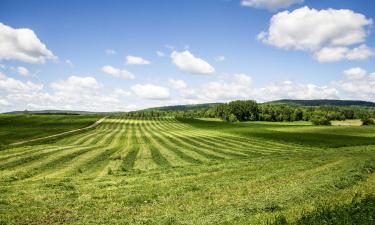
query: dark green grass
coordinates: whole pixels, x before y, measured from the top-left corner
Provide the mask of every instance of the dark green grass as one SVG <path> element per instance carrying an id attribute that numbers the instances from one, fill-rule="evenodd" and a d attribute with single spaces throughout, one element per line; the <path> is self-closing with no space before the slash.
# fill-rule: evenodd
<path id="1" fill-rule="evenodd" d="M 352 126 L 344 127 L 334 127 L 314 126 L 308 123 L 303 122 L 289 123 L 255 122 L 239 123 L 232 124 L 219 121 L 209 121 L 193 119 L 179 119 L 180 122 L 187 123 L 197 128 L 206 129 L 210 129 L 234 134 L 245 137 L 252 137 L 286 143 L 293 143 L 307 146 L 318 147 L 341 147 L 350 146 L 371 145 L 375 145 L 375 136 L 369 136 L 369 133 L 375 134 L 375 126 L 363 127 L 356 127 Z"/>
<path id="2" fill-rule="evenodd" d="M 36 138 L 43 137 L 55 134 L 88 126 L 90 125 L 103 116 L 96 115 L 14 115 L 0 114 L 0 150 L 9 147 L 9 144 L 17 142 Z"/>
<path id="3" fill-rule="evenodd" d="M 330 207 L 326 205 L 322 205 L 318 207 L 315 211 L 308 213 L 304 214 L 301 218 L 296 221 L 292 222 L 288 222 L 284 216 L 279 216 L 273 224 L 274 225 L 319 225 L 323 224 L 330 225 L 371 225 L 375 224 L 375 195 L 368 195 L 362 199 L 358 198 L 354 198 L 351 202 L 347 204 Z"/>

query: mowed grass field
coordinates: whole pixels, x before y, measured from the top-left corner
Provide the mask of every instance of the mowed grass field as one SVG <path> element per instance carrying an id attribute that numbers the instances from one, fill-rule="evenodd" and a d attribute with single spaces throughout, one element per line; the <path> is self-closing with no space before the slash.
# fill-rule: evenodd
<path id="1" fill-rule="evenodd" d="M 29 140 L 36 138 L 43 137 L 51 135 L 85 127 L 90 125 L 100 118 L 102 118 L 98 115 L 52 115 L 14 114 L 2 114 L 0 117 L 0 149 L 7 148 L 9 144 L 15 143 L 20 141 Z"/>
<path id="2" fill-rule="evenodd" d="M 374 224 L 375 206 L 375 126 L 361 127 L 340 126 L 336 127 L 317 127 L 304 122 L 290 123 L 275 123 L 255 122 L 232 124 L 215 120 L 160 118 L 130 118 L 118 116 L 108 118 L 94 129 L 37 145 L 7 148 L 0 151 L 0 224 L 291 224 L 320 224 L 324 220 L 329 224 Z"/>

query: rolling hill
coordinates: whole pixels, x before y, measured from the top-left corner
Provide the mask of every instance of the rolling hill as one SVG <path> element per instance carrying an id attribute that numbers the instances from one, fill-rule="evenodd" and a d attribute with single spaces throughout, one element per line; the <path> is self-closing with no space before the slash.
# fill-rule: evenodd
<path id="1" fill-rule="evenodd" d="M 364 101 L 356 100 L 330 100 L 326 99 L 310 100 L 297 100 L 287 99 L 284 99 L 280 100 L 267 102 L 264 104 L 284 104 L 302 106 L 349 106 L 370 107 L 375 107 L 375 103 L 373 102 Z"/>

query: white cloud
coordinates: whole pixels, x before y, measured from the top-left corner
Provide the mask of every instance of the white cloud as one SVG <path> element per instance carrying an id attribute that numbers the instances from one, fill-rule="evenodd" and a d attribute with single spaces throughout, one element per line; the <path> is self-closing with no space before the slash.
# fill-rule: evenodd
<path id="1" fill-rule="evenodd" d="M 156 51 L 157 56 L 162 57 L 166 56 L 165 55 L 165 53 L 164 52 L 157 50 L 159 51 Z"/>
<path id="2" fill-rule="evenodd" d="M 22 93 L 39 91 L 43 89 L 43 85 L 34 83 L 29 81 L 25 82 L 20 81 L 13 78 L 8 77 L 5 75 L 1 73 L 0 74 L 0 92 L 2 91 L 14 93 L 15 92 L 22 92 Z"/>
<path id="3" fill-rule="evenodd" d="M 374 51 L 370 48 L 363 44 L 358 47 L 351 49 L 350 49 L 346 47 L 325 47 L 316 52 L 315 52 L 314 56 L 318 62 L 335 62 L 343 60 L 364 60 L 374 55 Z"/>
<path id="4" fill-rule="evenodd" d="M 42 84 L 37 84 L 29 81 L 25 82 L 10 78 L 0 72 L 0 112 L 8 111 L 29 109 L 29 110 L 52 109 L 78 110 L 99 111 L 121 111 L 133 109 L 128 104 L 121 101 L 120 98 L 129 96 L 131 93 L 121 89 L 109 90 L 111 89 L 104 89 L 102 85 L 93 77 L 88 76 L 84 77 L 78 76 L 71 76 L 64 80 L 57 81 L 50 84 L 50 91 L 45 90 Z"/>
<path id="5" fill-rule="evenodd" d="M 183 99 L 183 102 L 195 103 L 208 102 L 222 102 L 240 99 L 254 99 L 261 102 L 285 98 L 296 99 L 333 99 L 339 98 L 340 94 L 338 90 L 331 85 L 326 85 L 320 86 L 312 84 L 301 84 L 286 80 L 267 85 L 263 87 L 254 87 L 251 77 L 245 74 L 235 74 L 231 76 L 226 76 L 216 81 L 205 83 L 196 88 L 191 88 L 187 87 L 179 90 L 180 94 Z"/>
<path id="6" fill-rule="evenodd" d="M 170 94 L 169 89 L 164 87 L 158 86 L 151 84 L 143 84 L 145 85 L 140 84 L 136 84 L 131 87 L 131 89 L 134 93 L 137 96 L 145 99 L 156 100 L 163 100 L 168 99 L 170 98 Z"/>
<path id="7" fill-rule="evenodd" d="M 105 52 L 107 55 L 114 55 L 118 53 L 114 50 L 112 49 L 106 49 Z"/>
<path id="8" fill-rule="evenodd" d="M 346 77 L 348 79 L 361 79 L 366 76 L 367 72 L 367 71 L 361 68 L 357 67 L 353 68 L 351 68 L 344 71 L 343 72 L 343 73 Z"/>
<path id="9" fill-rule="evenodd" d="M 0 99 L 0 106 L 11 106 L 11 105 L 8 101 L 4 99 Z"/>
<path id="10" fill-rule="evenodd" d="M 219 55 L 214 58 L 216 60 L 214 61 L 222 62 L 220 61 L 225 61 L 225 59 L 226 59 L 224 55 Z"/>
<path id="11" fill-rule="evenodd" d="M 27 68 L 20 66 L 16 68 L 15 69 L 19 75 L 26 76 L 30 73 L 29 72 Z"/>
<path id="12" fill-rule="evenodd" d="M 66 80 L 62 80 L 55 82 L 51 83 L 50 87 L 55 91 L 59 92 L 63 92 L 69 94 L 75 95 L 77 93 L 89 93 L 100 88 L 100 86 L 96 79 L 93 77 L 88 76 L 86 77 L 75 76 L 71 76 Z"/>
<path id="13" fill-rule="evenodd" d="M 37 103 L 38 107 L 42 107 L 46 105 L 50 105 L 61 108 L 66 109 L 82 110 L 105 111 L 115 111 L 123 107 L 118 98 L 118 96 L 112 93 L 110 94 L 104 94 L 105 90 L 103 89 L 101 84 L 93 77 L 89 76 L 84 77 L 80 76 L 70 76 L 65 80 L 61 80 L 50 84 L 51 90 L 52 88 L 52 93 L 44 93 L 44 95 L 49 97 L 41 102 L 44 104 L 40 105 Z"/>
<path id="14" fill-rule="evenodd" d="M 115 89 L 113 94 L 119 97 L 125 97 L 130 96 L 133 94 L 129 91 L 126 91 L 126 90 L 119 88 L 117 88 Z"/>
<path id="15" fill-rule="evenodd" d="M 303 7 L 292 11 L 285 11 L 278 13 L 272 17 L 268 31 L 259 33 L 257 38 L 263 42 L 282 49 L 293 50 L 298 50 L 309 51 L 315 53 L 315 57 L 318 61 L 325 62 L 339 61 L 343 59 L 352 60 L 362 60 L 374 55 L 374 52 L 364 44 L 351 49 L 348 47 L 353 45 L 363 43 L 369 33 L 368 29 L 373 23 L 372 19 L 367 19 L 364 15 L 348 10 L 325 9 L 321 10 L 311 9 L 307 7 Z"/>
<path id="16" fill-rule="evenodd" d="M 265 86 L 266 87 L 259 88 L 254 91 L 254 95 L 258 100 L 262 101 L 266 101 L 284 99 L 337 99 L 339 96 L 339 92 L 334 87 L 326 86 L 320 86 L 312 84 L 301 84 L 290 81 L 282 81 L 276 83 Z"/>
<path id="17" fill-rule="evenodd" d="M 4 64 L 0 64 L 0 68 L 3 69 L 7 68 L 6 67 Z"/>
<path id="18" fill-rule="evenodd" d="M 127 56 L 126 59 L 126 64 L 133 65 L 146 65 L 150 64 L 150 61 L 147 60 L 141 57 L 133 56 Z"/>
<path id="19" fill-rule="evenodd" d="M 57 57 L 48 49 L 47 49 L 46 45 L 42 43 L 36 35 L 33 30 L 27 28 L 23 28 L 15 29 L 9 26 L 0 23 L 0 60 L 17 60 L 29 63 L 36 64 L 40 64 L 45 63 L 46 60 L 51 59 L 56 59 Z"/>
<path id="20" fill-rule="evenodd" d="M 367 73 L 367 71 L 361 68 L 357 67 L 356 68 L 352 68 L 344 71 L 343 73 L 345 77 L 345 79 L 335 82 L 333 82 L 334 86 L 341 91 L 341 93 L 345 98 L 350 99 L 358 99 L 362 100 L 375 101 L 375 73 Z"/>
<path id="21" fill-rule="evenodd" d="M 268 31 L 262 40 L 267 43 L 283 49 L 310 50 L 317 50 L 324 46 L 345 46 L 364 42 L 365 38 L 368 33 L 366 28 L 373 23 L 371 19 L 367 19 L 364 15 L 348 10 L 337 10 L 333 9 L 321 10 L 311 9 L 307 7 L 302 7 L 291 12 L 287 11 L 280 12 L 272 17 L 270 26 Z"/>
<path id="22" fill-rule="evenodd" d="M 135 75 L 128 71 L 124 69 L 123 70 L 113 67 L 109 65 L 105 65 L 107 66 L 103 66 L 101 69 L 102 72 L 116 77 L 120 77 L 126 79 L 135 79 Z"/>
<path id="23" fill-rule="evenodd" d="M 200 58 L 194 56 L 193 54 L 186 50 L 187 51 L 180 52 L 174 51 L 171 53 L 171 57 L 172 61 L 181 71 L 193 74 L 199 74 L 208 75 L 213 74 L 215 73 L 215 69 L 207 62 Z"/>
<path id="24" fill-rule="evenodd" d="M 275 10 L 283 8 L 287 8 L 292 5 L 295 4 L 303 3 L 304 0 L 242 0 L 241 3 L 241 5 L 249 7 L 260 8 L 264 8 L 270 10 Z"/>
<path id="25" fill-rule="evenodd" d="M 178 90 L 184 89 L 188 86 L 187 85 L 183 80 L 172 79 L 170 79 L 168 80 L 170 87 L 171 85 L 171 88 Z"/>
<path id="26" fill-rule="evenodd" d="M 235 75 L 224 77 L 216 81 L 205 83 L 200 86 L 196 88 L 190 89 L 188 88 L 180 89 L 180 94 L 185 100 L 190 101 L 197 102 L 195 103 L 201 102 L 224 101 L 235 99 L 244 99 L 250 97 L 252 93 L 251 85 L 252 81 L 251 77 L 245 74 L 235 74 Z"/>
<path id="27" fill-rule="evenodd" d="M 320 51 L 315 52 L 314 56 L 317 61 L 322 62 L 335 62 L 340 61 L 346 58 L 349 50 L 347 47 L 325 47 L 319 50 Z"/>
<path id="28" fill-rule="evenodd" d="M 374 50 L 370 48 L 363 44 L 358 47 L 354 48 L 347 53 L 346 58 L 349 60 L 363 60 L 368 58 L 374 55 L 375 54 Z"/>

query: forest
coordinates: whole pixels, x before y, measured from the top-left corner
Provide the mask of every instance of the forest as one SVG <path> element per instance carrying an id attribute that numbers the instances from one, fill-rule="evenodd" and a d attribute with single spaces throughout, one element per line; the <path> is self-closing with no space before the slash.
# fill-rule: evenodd
<path id="1" fill-rule="evenodd" d="M 219 118 L 224 121 L 231 122 L 256 121 L 281 122 L 306 121 L 310 121 L 315 125 L 331 125 L 330 121 L 337 120 L 349 120 L 358 119 L 362 121 L 363 125 L 370 125 L 374 124 L 373 118 L 375 117 L 375 108 L 367 106 L 334 106 L 330 105 L 310 106 L 275 103 L 268 103 L 260 104 L 253 100 L 236 100 L 228 103 L 205 105 L 208 107 L 203 107 L 192 109 L 180 107 L 173 111 L 167 111 L 153 110 L 130 112 L 126 114 L 131 117 L 165 117 L 188 118 Z"/>

